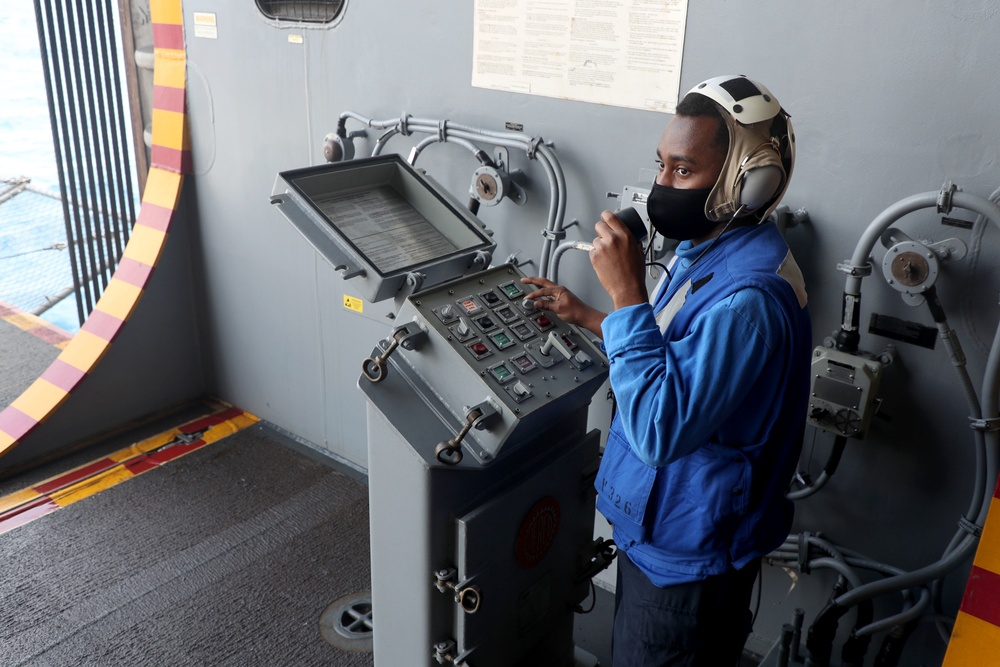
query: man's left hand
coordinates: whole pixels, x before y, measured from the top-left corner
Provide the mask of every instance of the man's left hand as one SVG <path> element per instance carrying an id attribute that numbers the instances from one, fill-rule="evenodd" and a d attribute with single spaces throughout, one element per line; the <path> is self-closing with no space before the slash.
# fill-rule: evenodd
<path id="1" fill-rule="evenodd" d="M 616 309 L 648 302 L 648 297 L 644 277 L 644 258 L 639 245 L 621 220 L 612 212 L 604 211 L 595 227 L 596 235 L 590 255 L 591 262 L 603 287 L 611 297 Z"/>

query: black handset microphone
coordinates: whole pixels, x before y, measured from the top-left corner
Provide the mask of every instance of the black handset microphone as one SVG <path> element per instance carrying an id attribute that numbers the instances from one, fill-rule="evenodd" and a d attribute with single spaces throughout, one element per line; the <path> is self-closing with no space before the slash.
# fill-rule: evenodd
<path id="1" fill-rule="evenodd" d="M 639 213 L 633 207 L 627 207 L 615 212 L 615 215 L 624 223 L 626 227 L 635 239 L 637 243 L 642 244 L 648 235 L 647 228 Z"/>

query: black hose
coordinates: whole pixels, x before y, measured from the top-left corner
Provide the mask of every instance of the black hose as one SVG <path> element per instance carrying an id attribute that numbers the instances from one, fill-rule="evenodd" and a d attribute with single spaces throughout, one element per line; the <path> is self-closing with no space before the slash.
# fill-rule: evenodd
<path id="1" fill-rule="evenodd" d="M 872 622 L 874 613 L 872 600 L 868 600 L 858 605 L 856 622 L 849 637 L 843 646 L 841 655 L 842 667 L 862 667 L 871 639 L 871 635 L 858 636 L 856 631 Z"/>
<path id="2" fill-rule="evenodd" d="M 909 623 L 895 627 L 885 638 L 875 659 L 874 667 L 896 667 L 899 663 L 903 649 L 913 630 L 916 624 L 916 620 Z"/>

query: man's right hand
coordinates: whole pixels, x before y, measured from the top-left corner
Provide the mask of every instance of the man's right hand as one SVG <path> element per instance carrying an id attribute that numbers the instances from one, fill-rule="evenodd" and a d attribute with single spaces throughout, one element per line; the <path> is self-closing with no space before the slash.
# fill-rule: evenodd
<path id="1" fill-rule="evenodd" d="M 552 312 L 564 321 L 587 329 L 603 339 L 602 324 L 607 314 L 589 306 L 564 286 L 558 285 L 549 280 L 539 277 L 526 277 L 521 279 L 522 284 L 536 285 L 539 289 L 529 293 L 525 298 L 534 301 L 535 308 Z"/>

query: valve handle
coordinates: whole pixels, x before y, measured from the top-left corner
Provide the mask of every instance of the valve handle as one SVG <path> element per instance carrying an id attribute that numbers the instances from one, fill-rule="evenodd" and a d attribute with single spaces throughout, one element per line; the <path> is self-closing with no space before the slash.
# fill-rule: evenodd
<path id="1" fill-rule="evenodd" d="M 461 449 L 461 442 L 469 432 L 473 426 L 476 420 L 483 416 L 483 412 L 479 409 L 473 409 L 467 414 L 465 423 L 460 431 L 455 437 L 450 440 L 439 443 L 435 449 L 435 455 L 438 461 L 447 465 L 456 465 L 462 460 L 463 456 Z"/>
<path id="2" fill-rule="evenodd" d="M 390 356 L 399 345 L 401 340 L 408 335 L 408 331 L 404 327 L 393 333 L 393 340 L 382 354 L 375 357 L 366 358 L 363 362 L 362 367 L 362 372 L 365 378 L 374 383 L 378 383 L 385 379 L 388 370 L 387 361 Z"/>

